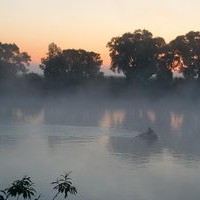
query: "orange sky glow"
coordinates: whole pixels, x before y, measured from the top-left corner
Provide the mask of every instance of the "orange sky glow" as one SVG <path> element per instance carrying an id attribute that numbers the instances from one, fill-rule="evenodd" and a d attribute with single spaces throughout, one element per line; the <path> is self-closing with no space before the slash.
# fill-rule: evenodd
<path id="1" fill-rule="evenodd" d="M 94 0 L 9 0 L 0 0 L 0 21 L 1 27 L 0 42 L 7 43 L 16 43 L 21 51 L 26 51 L 31 56 L 33 64 L 39 65 L 41 58 L 46 56 L 48 45 L 52 42 L 56 43 L 62 49 L 67 49 L 71 48 L 78 49 L 83 49 L 100 53 L 103 60 L 103 66 L 108 68 L 110 64 L 109 52 L 105 45 L 110 41 L 112 37 L 120 36 L 126 32 L 132 32 L 137 29 L 146 29 L 152 32 L 156 36 L 162 36 L 167 42 L 179 35 L 184 34 L 192 30 L 199 31 L 200 27 L 199 22 L 200 14 L 199 10 L 200 4 L 200 0 L 170 0 L 166 1 L 154 0 L 151 1 L 147 0 Z"/>

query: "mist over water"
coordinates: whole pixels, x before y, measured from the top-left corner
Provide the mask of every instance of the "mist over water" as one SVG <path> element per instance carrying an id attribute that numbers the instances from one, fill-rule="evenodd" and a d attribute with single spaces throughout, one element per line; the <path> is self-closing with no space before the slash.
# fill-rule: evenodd
<path id="1" fill-rule="evenodd" d="M 28 175 L 33 178 L 39 193 L 42 192 L 42 199 L 50 199 L 53 195 L 50 183 L 58 176 L 65 171 L 73 171 L 72 178 L 78 189 L 78 196 L 70 196 L 71 199 L 101 199 L 130 200 L 128 199 L 151 200 L 185 199 L 195 200 L 199 198 L 200 172 L 200 149 L 199 145 L 200 139 L 200 107 L 198 101 L 168 98 L 151 99 L 139 98 L 119 98 L 103 96 L 88 96 L 81 93 L 70 95 L 62 95 L 50 97 L 26 96 L 12 98 L 8 96 L 0 99 L 0 183 L 1 187 L 6 186 L 13 180 Z M 158 141 L 149 141 L 137 138 L 138 134 L 145 131 L 151 126 L 158 136 Z"/>

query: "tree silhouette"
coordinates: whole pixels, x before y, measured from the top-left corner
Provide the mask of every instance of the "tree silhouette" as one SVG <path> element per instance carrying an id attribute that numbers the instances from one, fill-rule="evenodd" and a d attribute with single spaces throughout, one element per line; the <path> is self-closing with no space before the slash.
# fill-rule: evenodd
<path id="1" fill-rule="evenodd" d="M 188 33 L 187 34 L 176 37 L 177 38 L 169 43 L 169 44 L 171 48 L 175 53 L 176 51 L 177 59 L 179 59 L 178 66 L 180 71 L 183 72 L 184 77 L 187 79 L 195 79 L 200 78 L 200 32 L 198 31 L 196 32 L 192 31 Z"/>
<path id="2" fill-rule="evenodd" d="M 180 60 L 178 56 L 176 58 L 175 53 L 169 46 L 170 45 L 164 45 L 166 46 L 162 47 L 160 52 L 157 56 L 157 80 L 160 84 L 164 85 L 163 84 L 167 85 L 171 83 L 172 83 L 173 78 L 173 74 L 172 71 L 174 70 L 175 66 L 174 64 Z"/>
<path id="3" fill-rule="evenodd" d="M 102 61 L 99 54 L 92 52 L 88 52 L 84 50 L 80 49 L 79 50 L 71 49 L 63 50 L 63 51 L 53 43 L 49 45 L 49 50 L 46 58 L 43 58 L 40 67 L 43 70 L 45 78 L 52 81 L 76 81 L 81 80 L 92 79 L 97 77 L 102 76 L 102 72 L 100 72 L 100 67 L 102 63 Z"/>
<path id="4" fill-rule="evenodd" d="M 26 72 L 26 66 L 30 64 L 29 63 L 31 60 L 29 55 L 25 52 L 23 52 L 21 53 L 17 45 L 15 44 L 0 43 L 0 79 L 8 78 L 13 77 L 19 72 L 23 72 L 22 73 Z"/>
<path id="5" fill-rule="evenodd" d="M 6 199 L 11 196 L 12 197 L 16 197 L 17 195 L 17 200 L 21 194 L 22 195 L 24 199 L 31 199 L 31 197 L 35 195 L 36 191 L 33 186 L 34 184 L 31 179 L 31 178 L 26 176 L 21 179 L 22 180 L 17 180 L 12 183 L 12 186 L 4 190 L 4 194 L 8 195 Z"/>
<path id="6" fill-rule="evenodd" d="M 60 47 L 58 47 L 55 43 L 51 43 L 50 45 L 49 43 L 48 49 L 48 53 L 47 54 L 49 58 L 52 58 L 57 56 L 61 54 L 62 51 Z"/>
<path id="7" fill-rule="evenodd" d="M 64 198 L 67 198 L 69 193 L 75 195 L 77 192 L 77 190 L 75 186 L 74 187 L 71 181 L 71 178 L 69 177 L 70 173 L 66 173 L 65 175 L 61 175 L 59 179 L 58 177 L 57 180 L 51 183 L 54 185 L 55 185 L 53 189 L 57 191 L 56 195 L 54 196 L 53 200 L 60 194 L 63 194 L 64 192 Z"/>
<path id="8" fill-rule="evenodd" d="M 111 70 L 115 72 L 123 72 L 128 79 L 136 80 L 138 82 L 144 82 L 148 80 L 152 75 L 156 73 L 157 69 L 156 67 L 158 55 L 160 54 L 160 49 L 166 45 L 164 39 L 159 37 L 153 38 L 152 33 L 146 30 L 142 30 L 138 29 L 133 33 L 126 33 L 121 36 L 123 37 L 118 37 L 112 38 L 110 42 L 107 45 L 110 51 L 111 63 Z"/>

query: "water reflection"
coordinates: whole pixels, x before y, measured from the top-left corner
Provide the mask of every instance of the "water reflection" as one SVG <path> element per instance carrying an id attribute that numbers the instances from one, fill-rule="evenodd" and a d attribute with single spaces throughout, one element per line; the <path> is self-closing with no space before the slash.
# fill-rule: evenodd
<path id="1" fill-rule="evenodd" d="M 154 123 L 156 120 L 156 116 L 154 111 L 150 110 L 149 109 L 146 113 L 148 118 L 151 123 Z"/>
<path id="2" fill-rule="evenodd" d="M 179 114 L 172 112 L 171 113 L 171 128 L 174 130 L 181 130 L 184 118 L 183 114 Z"/>
<path id="3" fill-rule="evenodd" d="M 174 102 L 143 102 L 126 101 L 122 100 L 115 102 L 110 102 L 106 99 L 94 100 L 89 101 L 85 99 L 61 98 L 56 99 L 34 98 L 23 98 L 19 99 L 0 99 L 0 122 L 15 122 L 45 124 L 58 125 L 81 126 L 109 128 L 113 128 L 142 131 L 146 130 L 149 126 L 153 127 L 156 131 L 164 137 L 174 132 L 178 132 L 182 135 L 186 134 L 189 132 L 195 132 L 199 130 L 200 126 L 199 122 L 200 118 L 200 109 L 198 104 L 190 104 L 190 106 Z"/>
<path id="4" fill-rule="evenodd" d="M 101 127 L 107 129 L 115 128 L 121 130 L 123 129 L 131 131 L 137 130 L 138 131 L 145 131 L 150 126 L 156 131 L 159 136 L 161 145 L 164 148 L 171 149 L 176 152 L 181 149 L 183 154 L 189 151 L 193 154 L 199 154 L 199 150 L 198 146 L 200 125 L 200 110 L 198 104 L 191 104 L 192 106 L 188 107 L 187 105 L 174 102 L 152 102 L 129 102 L 122 100 L 115 103 L 111 103 L 106 100 L 92 101 L 79 100 L 81 99 L 59 98 L 55 103 L 55 99 L 43 99 L 45 98 L 25 99 L 21 99 L 12 100 L 10 99 L 1 99 L 0 110 L 0 118 L 1 124 L 13 122 L 20 123 L 63 125 L 81 127 Z M 1 138 L 5 135 L 1 130 Z M 124 144 L 123 138 L 120 138 L 123 142 Z M 116 139 L 114 139 L 114 143 L 116 143 Z M 179 135 L 171 134 L 175 133 Z"/>
<path id="5" fill-rule="evenodd" d="M 157 154 L 161 154 L 163 150 L 161 143 L 158 141 L 152 141 L 144 140 L 140 138 L 136 137 L 120 137 L 110 136 L 107 145 L 108 150 L 113 154 L 117 156 L 122 158 L 124 160 L 125 158 L 129 160 L 131 160 L 135 163 L 138 163 L 139 165 L 148 163 L 151 156 L 156 156 Z"/>
<path id="6" fill-rule="evenodd" d="M 139 102 L 121 99 L 117 101 L 111 101 L 107 99 L 95 99 L 89 101 L 85 99 L 64 97 L 66 98 L 43 98 L 0 99 L 0 159 L 4 161 L 0 166 L 0 177 L 4 180 L 14 177 L 16 173 L 20 175 L 29 174 L 36 178 L 42 186 L 42 191 L 46 191 L 46 199 L 51 198 L 47 195 L 52 191 L 48 188 L 43 188 L 50 178 L 66 169 L 73 170 L 76 174 L 77 181 L 80 186 L 80 190 L 83 195 L 84 199 L 131 199 L 156 200 L 161 199 L 165 200 L 170 199 L 194 199 L 199 195 L 200 173 L 200 149 L 199 145 L 200 141 L 200 109 L 198 104 L 190 104 L 168 101 L 153 102 L 143 101 Z M 159 137 L 157 141 L 153 141 L 143 140 L 135 137 L 138 132 L 146 131 L 149 126 L 153 128 Z M 77 199 L 83 199 L 81 195 Z M 92 193 L 89 191 L 92 187 Z"/>
<path id="7" fill-rule="evenodd" d="M 36 99 L 16 99 L 15 101 L 8 99 L 1 99 L 0 110 L 0 119 L 1 123 L 8 123 L 12 122 L 21 123 L 59 125 L 63 125 L 79 127 L 100 127 L 106 129 L 110 129 L 114 128 L 119 130 L 135 131 L 133 130 L 144 131 L 150 126 L 154 129 L 159 136 L 159 143 L 153 144 L 145 144 L 122 137 L 124 133 L 121 133 L 121 137 L 115 137 L 115 132 L 113 131 L 109 138 L 105 139 L 108 143 L 108 148 L 111 152 L 133 154 L 145 154 L 149 156 L 153 154 L 160 153 L 165 149 L 169 149 L 176 156 L 183 155 L 188 159 L 200 157 L 200 149 L 198 145 L 200 138 L 199 134 L 200 126 L 200 111 L 198 105 L 194 105 L 189 107 L 183 104 L 172 102 L 158 102 L 154 103 L 150 102 L 129 102 L 122 100 L 115 103 L 111 103 L 107 100 L 91 101 L 87 101 L 78 99 L 66 98 L 59 98 L 55 103 L 55 99 L 34 98 Z M 18 141 L 16 134 L 8 135 L 5 134 L 5 130 L 1 129 L 0 142 L 5 144 Z M 70 139 L 57 136 L 57 133 L 51 131 L 48 140 L 50 146 Z M 86 137 L 89 133 L 90 138 L 95 133 L 94 129 L 89 131 L 81 128 L 81 132 L 84 132 L 85 141 L 90 140 L 90 139 Z M 73 132 L 78 142 L 83 135 L 76 136 L 80 130 Z M 101 131 L 98 133 L 103 135 L 106 133 Z M 72 130 L 66 129 L 66 134 Z"/>
<path id="8" fill-rule="evenodd" d="M 106 100 L 93 101 L 66 98 L 50 99 L 37 98 L 33 99 L 23 99 L 9 100 L 3 99 L 5 100 L 0 99 L 0 118 L 1 122 L 5 121 L 28 122 L 32 123 L 69 125 L 74 126 L 87 126 L 109 128 L 119 128 L 133 130 L 143 130 L 150 126 L 152 126 L 159 130 L 159 132 L 169 132 L 184 129 L 189 124 L 192 128 L 198 126 L 199 114 L 198 109 L 190 110 L 182 104 L 182 107 L 176 107 L 173 102 L 168 104 L 162 103 L 159 104 L 150 102 L 124 102 L 123 100 L 111 103 Z"/>
<path id="9" fill-rule="evenodd" d="M 36 121 L 40 122 L 41 121 L 42 123 L 42 109 L 44 105 L 43 99 L 39 98 L 35 98 L 31 97 L 33 98 L 0 98 L 0 122 L 10 122 L 8 121 L 17 122 Z"/>
<path id="10" fill-rule="evenodd" d="M 99 122 L 100 127 L 107 128 L 111 128 L 116 127 L 120 128 L 122 123 L 124 122 L 125 116 L 125 112 L 123 111 L 118 110 L 116 111 L 109 111 L 107 109 L 102 117 L 102 119 L 100 119 L 100 124 Z"/>
<path id="11" fill-rule="evenodd" d="M 98 104 L 98 108 L 96 102 L 95 104 L 87 101 L 82 101 L 78 99 L 72 99 L 74 100 L 66 99 L 59 99 L 61 100 L 57 100 L 56 106 L 54 101 L 50 101 L 45 104 L 44 109 L 44 123 L 51 124 L 56 124 L 74 126 L 87 126 L 98 127 L 100 119 L 102 117 L 104 110 L 101 104 Z"/>

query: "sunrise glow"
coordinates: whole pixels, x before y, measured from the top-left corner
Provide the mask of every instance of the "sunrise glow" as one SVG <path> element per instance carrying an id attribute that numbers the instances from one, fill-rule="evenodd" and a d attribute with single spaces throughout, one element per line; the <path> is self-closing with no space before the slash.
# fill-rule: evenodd
<path id="1" fill-rule="evenodd" d="M 156 36 L 162 36 L 167 42 L 173 39 L 178 35 L 183 34 L 191 30 L 197 31 L 200 29 L 198 20 L 200 16 L 199 10 L 200 4 L 199 0 L 173 0 L 165 1 L 153 0 L 150 2 L 146 0 L 104 0 L 100 1 L 94 0 L 55 0 L 2 0 L 0 3 L 1 13 L 0 11 L 1 34 L 0 38 L 1 42 L 10 43 L 16 43 L 22 51 L 27 51 L 32 58 L 32 63 L 39 64 L 42 57 L 46 55 L 48 44 L 54 42 L 63 49 L 73 48 L 78 49 L 80 48 L 89 51 L 94 51 L 101 54 L 104 67 L 108 67 L 110 63 L 109 52 L 105 45 L 114 37 L 119 36 L 126 32 L 132 32 L 139 28 L 144 28 L 152 32 Z"/>

